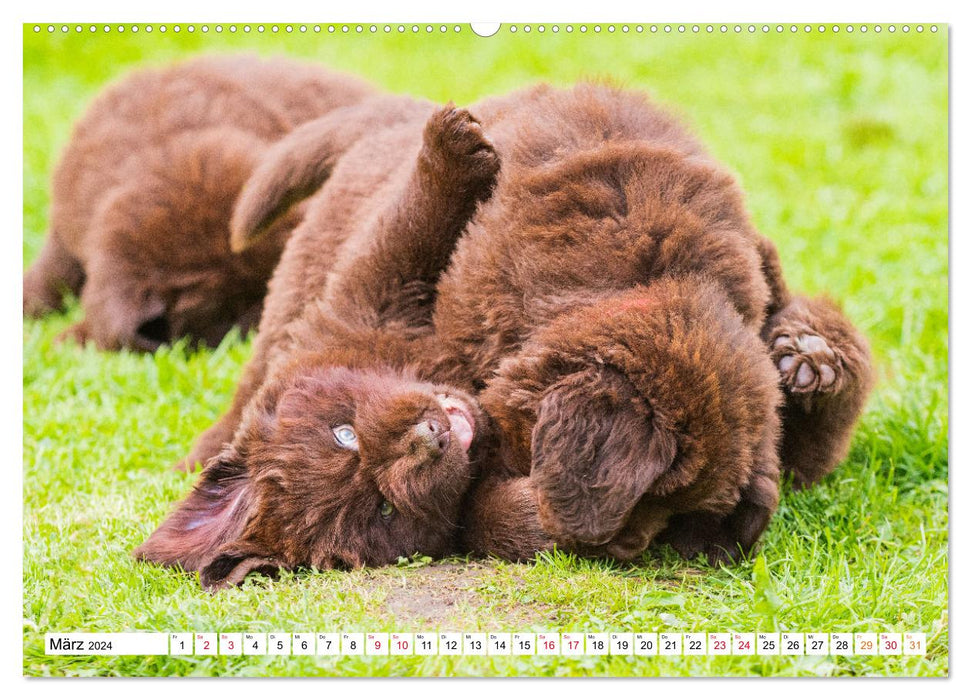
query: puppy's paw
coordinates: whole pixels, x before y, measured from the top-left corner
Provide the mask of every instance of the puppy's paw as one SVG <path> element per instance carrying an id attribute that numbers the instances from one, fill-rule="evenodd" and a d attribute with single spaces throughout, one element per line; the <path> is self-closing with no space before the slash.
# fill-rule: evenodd
<path id="1" fill-rule="evenodd" d="M 684 558 L 690 560 L 703 553 L 710 565 L 726 564 L 738 561 L 754 551 L 775 510 L 778 499 L 777 479 L 762 476 L 746 488 L 742 499 L 731 513 L 724 515 L 705 512 L 680 513 L 670 519 L 665 530 L 658 536 L 658 542 L 669 544 Z"/>
<path id="2" fill-rule="evenodd" d="M 487 138 L 480 123 L 468 110 L 450 105 L 434 113 L 427 123 L 424 134 L 424 150 L 430 161 L 447 182 L 475 184 L 481 186 L 492 186 L 501 164 L 492 142 Z"/>
<path id="3" fill-rule="evenodd" d="M 708 564 L 714 566 L 733 563 L 743 558 L 744 554 L 737 543 L 730 541 L 730 538 L 717 536 L 710 539 L 704 539 L 703 533 L 694 531 L 684 531 L 678 532 L 664 533 L 658 541 L 668 544 L 684 559 L 690 561 L 703 554 Z"/>
<path id="4" fill-rule="evenodd" d="M 781 375 L 783 388 L 791 394 L 825 394 L 838 392 L 843 383 L 844 367 L 841 359 L 823 336 L 807 331 L 790 330 L 781 328 L 776 330 L 771 340 L 771 352 L 772 358 Z"/>
<path id="5" fill-rule="evenodd" d="M 80 346 L 84 346 L 91 338 L 89 330 L 84 320 L 69 327 L 54 338 L 56 343 L 73 342 Z"/>
<path id="6" fill-rule="evenodd" d="M 64 305 L 61 296 L 48 289 L 36 285 L 32 285 L 25 281 L 23 287 L 23 317 L 38 318 L 50 313 L 62 310 Z"/>

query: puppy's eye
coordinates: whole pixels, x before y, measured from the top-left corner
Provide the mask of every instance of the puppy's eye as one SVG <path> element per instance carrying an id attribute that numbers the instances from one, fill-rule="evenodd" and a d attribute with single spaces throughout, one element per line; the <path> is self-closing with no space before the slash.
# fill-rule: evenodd
<path id="1" fill-rule="evenodd" d="M 339 445 L 348 449 L 356 450 L 358 445 L 358 440 L 356 432 L 352 426 L 348 425 L 342 425 L 333 429 L 333 433 Z"/>
<path id="2" fill-rule="evenodd" d="M 390 517 L 394 513 L 395 509 L 393 505 L 386 500 L 380 504 L 379 512 L 382 517 L 386 519 Z"/>

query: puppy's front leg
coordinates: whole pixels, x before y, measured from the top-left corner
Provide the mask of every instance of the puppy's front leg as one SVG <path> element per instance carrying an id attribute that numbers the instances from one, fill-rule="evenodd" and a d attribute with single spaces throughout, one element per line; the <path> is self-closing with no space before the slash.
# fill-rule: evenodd
<path id="1" fill-rule="evenodd" d="M 552 538 L 540 527 L 535 489 L 530 477 L 506 477 L 492 476 L 487 478 L 476 487 L 472 494 L 465 514 L 462 541 L 464 551 L 479 555 L 490 555 L 511 561 L 525 561 L 533 558 L 537 552 L 551 549 L 553 545 Z"/>
<path id="2" fill-rule="evenodd" d="M 64 307 L 64 297 L 65 293 L 79 294 L 85 280 L 85 273 L 80 263 L 50 231 L 39 256 L 24 275 L 23 286 L 23 312 L 25 316 L 38 317 L 53 311 L 61 311 Z"/>
<path id="3" fill-rule="evenodd" d="M 846 455 L 853 429 L 861 413 L 872 385 L 871 359 L 867 342 L 832 303 L 826 300 L 795 297 L 783 308 L 769 318 L 762 332 L 763 339 L 768 343 L 771 356 L 781 376 L 785 399 L 782 413 L 783 429 L 780 454 L 783 470 L 793 473 L 794 485 L 807 486 L 817 482 L 832 471 Z"/>
<path id="4" fill-rule="evenodd" d="M 861 413 L 873 383 L 870 353 L 866 340 L 833 303 L 825 299 L 794 296 L 785 284 L 778 252 L 770 240 L 762 238 L 759 243 L 763 271 L 771 292 L 768 317 L 761 330 L 762 339 L 768 344 L 770 355 L 780 375 L 785 397 L 782 413 L 781 464 L 783 470 L 792 474 L 795 485 L 800 487 L 814 484 L 831 472 L 846 455 L 854 426 Z"/>
<path id="5" fill-rule="evenodd" d="M 429 325 L 434 300 L 433 289 L 452 253 L 457 240 L 473 215 L 478 204 L 490 195 L 499 167 L 499 158 L 477 120 L 467 111 L 449 106 L 436 111 L 426 123 L 421 149 L 410 175 L 395 199 L 377 219 L 377 228 L 368 247 L 334 274 L 326 293 L 328 303 L 338 316 L 359 318 L 362 311 L 370 312 L 373 326 L 397 325 L 411 327 Z"/>

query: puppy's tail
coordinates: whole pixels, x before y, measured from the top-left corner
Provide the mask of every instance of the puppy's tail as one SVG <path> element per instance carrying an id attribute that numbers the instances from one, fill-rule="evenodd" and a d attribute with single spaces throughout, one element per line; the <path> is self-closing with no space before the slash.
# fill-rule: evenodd
<path id="1" fill-rule="evenodd" d="M 245 184 L 236 202 L 230 226 L 230 248 L 237 253 L 246 249 L 268 230 L 272 223 L 298 202 L 314 193 L 327 179 L 341 156 L 364 136 L 403 120 L 412 111 L 405 108 L 412 101 L 397 97 L 379 97 L 336 110 L 323 117 L 300 126 L 268 150 Z"/>

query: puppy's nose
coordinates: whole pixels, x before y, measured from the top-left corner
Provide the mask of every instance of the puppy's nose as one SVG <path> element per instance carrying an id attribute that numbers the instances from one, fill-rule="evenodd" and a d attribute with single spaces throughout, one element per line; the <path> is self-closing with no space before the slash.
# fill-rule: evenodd
<path id="1" fill-rule="evenodd" d="M 131 346 L 144 351 L 153 352 L 157 350 L 163 345 L 172 342 L 172 331 L 168 320 L 163 313 L 145 320 L 138 326 L 130 342 Z"/>
<path id="2" fill-rule="evenodd" d="M 450 430 L 440 420 L 433 418 L 426 418 L 417 424 L 413 430 L 415 436 L 430 449 L 439 451 L 443 451 L 448 447 L 450 440 Z"/>

